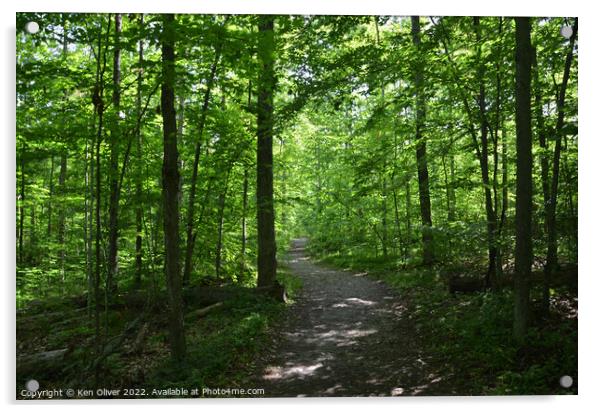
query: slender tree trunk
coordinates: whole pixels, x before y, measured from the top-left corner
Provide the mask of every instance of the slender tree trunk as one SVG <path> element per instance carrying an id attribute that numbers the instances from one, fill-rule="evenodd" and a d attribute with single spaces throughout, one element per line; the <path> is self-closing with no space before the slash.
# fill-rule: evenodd
<path id="1" fill-rule="evenodd" d="M 192 269 L 192 262 L 196 235 L 194 232 L 194 211 L 196 195 L 196 190 L 198 173 L 200 157 L 203 140 L 203 134 L 210 101 L 211 93 L 215 80 L 215 76 L 221 54 L 222 44 L 220 39 L 215 48 L 215 54 L 203 100 L 203 105 L 201 110 L 198 137 L 195 147 L 195 152 L 191 182 L 190 194 L 188 199 L 188 203 L 186 225 L 186 247 L 184 268 L 183 275 L 183 284 L 188 285 L 190 281 L 190 277 Z"/>
<path id="2" fill-rule="evenodd" d="M 18 234 L 19 256 L 19 264 L 23 266 L 24 260 L 23 256 L 24 240 L 23 242 L 24 234 L 24 213 L 25 191 L 25 163 L 24 158 L 25 154 L 24 145 L 21 151 L 19 162 L 20 163 L 21 175 L 20 183 L 19 222 Z"/>
<path id="3" fill-rule="evenodd" d="M 382 173 L 381 171 L 382 180 L 381 184 L 382 192 L 381 191 L 382 199 L 382 211 L 381 222 L 383 234 L 382 237 L 382 243 L 383 255 L 386 259 L 388 255 L 388 228 L 387 217 L 388 213 L 387 204 L 387 192 L 388 194 L 386 172 L 387 174 L 387 152 L 389 148 L 387 148 L 386 136 L 380 128 L 377 132 L 381 147 L 381 151 L 383 158 Z M 378 16 L 374 16 L 374 21 L 376 33 L 376 46 L 380 48 L 380 33 L 378 20 Z M 381 101 L 384 102 L 385 96 L 385 92 L 384 85 L 381 80 L 380 85 L 380 93 Z"/>
<path id="4" fill-rule="evenodd" d="M 487 224 L 487 237 L 489 264 L 486 279 L 486 283 L 487 287 L 491 287 L 496 268 L 496 255 L 497 251 L 496 244 L 496 224 L 497 220 L 492 197 L 491 186 L 489 175 L 489 165 L 488 161 L 489 157 L 488 127 L 489 125 L 486 117 L 485 96 L 484 73 L 485 68 L 481 59 L 481 34 L 480 21 L 479 17 L 474 17 L 473 21 L 477 45 L 477 77 L 479 84 L 479 94 L 478 98 L 480 121 L 480 154 L 479 158 L 481 171 L 482 180 L 484 188 L 486 212 Z"/>
<path id="5" fill-rule="evenodd" d="M 400 257 L 403 256 L 403 235 L 401 227 L 399 207 L 399 203 L 397 191 L 393 186 L 392 190 L 394 203 L 395 219 L 398 241 L 399 253 Z"/>
<path id="6" fill-rule="evenodd" d="M 503 123 L 502 104 L 504 97 L 501 81 L 502 81 L 501 70 L 503 64 L 501 60 L 504 54 L 503 47 L 503 43 L 500 43 L 497 52 L 499 57 L 496 61 L 496 84 L 495 107 L 495 126 L 492 132 L 493 144 L 493 158 L 494 162 L 493 171 L 494 220 L 495 224 L 494 242 L 495 246 L 495 267 L 494 276 L 492 282 L 492 287 L 495 291 L 499 291 L 499 281 L 503 278 L 502 259 L 502 250 L 501 243 L 503 226 L 505 222 L 505 208 L 500 212 L 499 179 L 499 175 L 500 155 L 499 151 L 500 141 L 500 129 Z M 498 18 L 498 36 L 503 39 L 504 26 L 503 28 L 504 21 L 502 17 Z"/>
<path id="7" fill-rule="evenodd" d="M 446 203 L 447 215 L 448 223 L 449 221 L 450 223 L 452 214 L 451 207 L 450 185 L 449 180 L 447 169 L 446 154 L 443 154 L 442 159 L 441 157 L 444 175 L 444 181 L 446 196 Z"/>
<path id="8" fill-rule="evenodd" d="M 36 230 L 36 209 L 35 204 L 31 206 L 30 211 L 30 217 L 29 240 L 29 247 L 31 250 L 35 250 L 37 241 Z M 31 257 L 34 259 L 35 261 L 35 257 Z"/>
<path id="9" fill-rule="evenodd" d="M 229 169 L 226 176 L 225 185 L 223 191 L 220 193 L 218 203 L 218 217 L 217 221 L 218 227 L 218 234 L 216 246 L 215 271 L 218 280 L 221 276 L 222 257 L 223 237 L 223 231 L 224 215 L 226 199 L 228 188 L 230 169 Z"/>
<path id="10" fill-rule="evenodd" d="M 426 112 L 426 104 L 423 90 L 424 74 L 423 62 L 419 62 L 415 68 L 416 110 L 416 154 L 418 173 L 420 204 L 422 223 L 422 234 L 423 252 L 422 259 L 424 265 L 430 265 L 434 263 L 435 259 L 432 229 L 431 210 L 428 167 L 426 143 L 426 139 L 423 135 L 423 131 Z M 420 18 L 417 16 L 412 16 L 412 32 L 413 42 L 418 53 L 420 53 Z"/>
<path id="11" fill-rule="evenodd" d="M 248 186 L 249 182 L 248 177 L 248 166 L 244 163 L 243 182 L 242 216 L 241 231 L 241 241 L 240 276 L 244 278 L 246 269 L 246 258 L 247 236 L 247 221 L 248 199 Z M 249 79 L 248 87 L 247 108 L 250 113 L 252 112 L 252 108 L 251 104 L 252 100 L 252 81 Z M 252 130 L 252 125 L 249 125 L 249 129 Z M 251 55 L 252 57 L 252 50 Z"/>
<path id="12" fill-rule="evenodd" d="M 63 142 L 65 146 L 62 150 L 61 155 L 58 191 L 61 198 L 61 203 L 58 216 L 58 233 L 59 255 L 61 281 L 64 285 L 65 279 L 65 260 L 66 256 L 65 245 L 65 213 L 66 215 L 64 198 L 66 194 L 66 190 L 65 186 L 67 173 L 67 142 Z M 63 15 L 63 24 L 62 55 L 63 59 L 66 59 L 68 50 L 66 21 Z M 67 104 L 66 99 L 67 101 L 66 90 L 64 93 L 65 106 Z"/>
<path id="13" fill-rule="evenodd" d="M 104 112 L 104 105 L 103 101 L 104 93 L 104 73 L 106 69 L 106 49 L 108 46 L 108 37 L 111 24 L 111 19 L 109 14 L 107 26 L 107 39 L 104 53 L 102 53 L 102 33 L 99 33 L 98 44 L 96 82 L 93 100 L 98 117 L 98 124 L 95 142 L 95 176 L 96 180 L 95 185 L 95 260 L 94 283 L 94 305 L 95 345 L 97 358 L 102 352 L 102 340 L 100 328 L 100 308 L 101 292 L 100 288 L 101 276 L 101 209 L 102 201 L 101 196 L 102 192 L 101 183 L 101 149 L 103 128 Z M 96 368 L 95 375 L 95 381 L 97 387 L 99 385 L 100 375 L 100 365 Z M 101 59 L 102 61 L 102 70 L 101 67 Z"/>
<path id="14" fill-rule="evenodd" d="M 258 276 L 257 287 L 262 288 L 272 288 L 274 292 L 278 292 L 276 276 L 276 249 L 274 219 L 273 188 L 273 98 L 276 82 L 274 71 L 275 50 L 274 27 L 274 16 L 268 15 L 260 15 L 258 27 L 259 31 L 258 55 L 259 65 L 257 121 L 257 220 L 258 242 Z"/>
<path id="15" fill-rule="evenodd" d="M 54 179 L 55 159 L 54 155 L 51 155 L 50 169 L 49 184 L 49 193 L 47 211 L 48 220 L 47 225 L 47 238 L 50 239 L 52 232 L 52 212 L 54 188 Z"/>
<path id="16" fill-rule="evenodd" d="M 162 179 L 163 215 L 165 254 L 165 273 L 168 293 L 170 344 L 172 356 L 177 361 L 182 361 L 185 355 L 186 349 L 183 320 L 183 307 L 181 291 L 182 280 L 180 271 L 179 252 L 179 202 L 178 198 L 179 182 L 177 135 L 174 88 L 175 82 L 175 19 L 173 14 L 163 14 L 162 50 L 162 82 L 161 104 L 163 123 L 164 151 L 163 156 Z"/>
<path id="17" fill-rule="evenodd" d="M 514 336 L 517 341 L 523 343 L 528 328 L 529 308 L 529 296 L 532 259 L 532 144 L 531 121 L 531 56 L 530 19 L 518 16 L 515 20 L 516 26 L 516 134 L 517 170 L 516 205 L 516 220 L 515 271 L 514 279 L 515 289 L 514 320 Z"/>
<path id="18" fill-rule="evenodd" d="M 141 122 L 142 101 L 141 99 L 143 75 L 143 71 L 142 67 L 144 62 L 144 43 L 142 39 L 139 41 L 138 60 L 139 68 L 137 78 L 136 110 L 137 114 L 136 141 L 136 197 L 136 230 L 135 253 L 135 275 L 134 284 L 135 288 L 139 288 L 142 280 L 142 224 L 143 219 L 142 198 L 142 145 Z M 140 28 L 144 29 L 144 14 L 140 13 Z"/>
<path id="19" fill-rule="evenodd" d="M 578 25 L 578 21 L 576 18 L 573 27 L 573 33 L 569 42 L 569 49 L 566 56 L 562 82 L 556 103 L 557 111 L 558 115 L 555 130 L 555 142 L 552 163 L 552 177 L 549 188 L 549 198 L 546 202 L 546 212 L 548 236 L 547 243 L 546 263 L 544 269 L 544 294 L 543 301 L 544 311 L 548 312 L 549 306 L 549 287 L 552 273 L 556 271 L 558 266 L 556 212 L 560 166 L 560 157 L 562 145 L 562 135 L 564 126 L 566 89 L 567 88 L 573 56 L 573 51 L 577 33 Z"/>
<path id="20" fill-rule="evenodd" d="M 405 254 L 407 255 L 408 250 L 412 243 L 412 238 L 413 240 L 411 229 L 411 188 L 409 179 L 406 179 L 405 186 L 405 207 L 406 211 L 405 218 L 405 222 L 407 238 L 405 250 Z"/>
<path id="21" fill-rule="evenodd" d="M 66 194 L 66 189 L 65 187 L 67 171 L 67 154 L 65 149 L 61 155 L 58 191 L 62 199 L 61 206 L 59 210 L 58 223 L 58 233 L 59 255 L 61 281 L 64 285 L 65 279 L 65 260 L 66 256 L 65 245 L 65 213 L 64 198 Z"/>
<path id="22" fill-rule="evenodd" d="M 106 293 L 109 294 L 115 292 L 117 288 L 117 284 L 116 279 L 118 275 L 118 242 L 119 230 L 118 226 L 119 200 L 119 170 L 118 166 L 120 129 L 119 125 L 120 113 L 120 105 L 121 95 L 120 91 L 121 77 L 121 54 L 120 41 L 122 21 L 121 14 L 115 14 L 114 50 L 113 63 L 113 88 L 112 99 L 114 116 L 111 126 L 109 180 L 110 193 L 109 202 L 109 228 L 108 251 L 108 270 L 106 284 Z"/>
<path id="23" fill-rule="evenodd" d="M 452 152 L 450 155 L 450 166 L 449 189 L 449 199 L 450 203 L 448 219 L 451 223 L 456 220 L 456 207 L 455 184 L 455 156 Z"/>
<path id="24" fill-rule="evenodd" d="M 241 245 L 240 272 L 240 276 L 244 277 L 245 272 L 246 268 L 246 254 L 247 232 L 247 223 L 246 218 L 248 206 L 248 171 L 245 165 L 243 180 L 242 208 L 241 238 Z"/>
<path id="25" fill-rule="evenodd" d="M 501 127 L 502 151 L 502 170 L 503 168 L 502 177 L 502 216 L 505 220 L 505 215 L 507 214 L 509 202 L 508 191 L 508 158 L 507 149 L 508 147 L 506 135 L 506 129 L 503 122 Z"/>
<path id="26" fill-rule="evenodd" d="M 398 157 L 398 145 L 397 136 L 395 133 L 394 138 L 394 153 L 393 168 L 393 172 L 391 176 L 391 184 L 393 196 L 395 217 L 395 224 L 397 232 L 398 243 L 399 251 L 399 256 L 402 257 L 403 255 L 403 236 L 401 227 L 398 196 L 396 186 L 396 180 Z"/>
<path id="27" fill-rule="evenodd" d="M 85 225 L 87 229 L 85 236 L 86 240 L 87 282 L 87 314 L 90 319 L 92 316 L 94 297 L 94 280 L 93 257 L 93 229 L 94 187 L 93 183 L 94 179 L 94 154 L 95 142 L 96 120 L 96 110 L 93 116 L 93 127 L 92 136 L 90 140 L 90 145 L 86 140 L 86 177 L 85 175 L 86 197 L 87 201 L 86 206 L 86 216 Z"/>

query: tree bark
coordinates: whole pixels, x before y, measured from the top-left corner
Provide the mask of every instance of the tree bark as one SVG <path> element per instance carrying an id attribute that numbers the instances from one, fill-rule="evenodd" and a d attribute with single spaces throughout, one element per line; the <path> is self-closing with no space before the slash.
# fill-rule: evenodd
<path id="1" fill-rule="evenodd" d="M 190 281 L 190 277 L 192 269 L 192 261 L 196 236 L 194 232 L 194 216 L 197 180 L 203 138 L 202 140 L 212 89 L 214 84 L 216 72 L 221 55 L 222 43 L 220 39 L 215 48 L 215 53 L 211 68 L 210 74 L 205 91 L 203 99 L 203 104 L 200 117 L 198 137 L 195 147 L 195 152 L 191 182 L 191 187 L 188 202 L 186 225 L 186 247 L 184 268 L 183 275 L 183 284 L 188 285 Z"/>
<path id="2" fill-rule="evenodd" d="M 66 189 L 65 187 L 67 171 L 67 153 L 65 148 L 61 154 L 58 190 L 59 194 L 62 199 L 58 217 L 58 233 L 59 255 L 61 282 L 65 283 L 65 260 L 66 256 L 65 245 L 65 213 L 64 198 L 66 194 Z"/>
<path id="3" fill-rule="evenodd" d="M 224 216 L 226 197 L 228 189 L 230 171 L 232 166 L 230 166 L 227 172 L 223 191 L 220 193 L 218 203 L 218 217 L 217 222 L 218 230 L 216 248 L 215 268 L 216 278 L 221 278 L 222 257 L 223 235 L 223 230 Z"/>
<path id="4" fill-rule="evenodd" d="M 103 349 L 100 327 L 100 308 L 101 292 L 100 288 L 101 274 L 101 211 L 102 201 L 101 196 L 102 192 L 101 181 L 101 151 L 104 121 L 104 105 L 103 101 L 104 93 L 104 74 L 106 70 L 107 61 L 106 56 L 111 23 L 111 18 L 109 14 L 107 25 L 107 29 L 105 43 L 103 52 L 102 32 L 99 32 L 95 89 L 93 99 L 94 107 L 98 117 L 98 125 L 95 140 L 95 165 L 94 169 L 96 179 L 94 196 L 95 200 L 95 259 L 94 282 L 94 308 L 95 342 L 95 350 L 97 356 L 101 354 Z M 95 369 L 95 381 L 98 386 L 100 378 L 100 368 Z"/>
<path id="5" fill-rule="evenodd" d="M 50 239 L 52 232 L 52 212 L 54 188 L 54 179 L 55 159 L 54 155 L 51 155 L 50 169 L 49 184 L 49 194 L 47 212 L 48 219 L 47 224 L 47 238 Z"/>
<path id="6" fill-rule="evenodd" d="M 516 340 L 523 343 L 528 329 L 530 282 L 532 259 L 532 144 L 531 121 L 531 56 L 530 19 L 525 17 L 516 17 L 515 21 L 516 25 L 516 124 L 517 180 L 516 193 L 516 233 L 514 286 L 515 290 L 514 317 L 513 333 Z"/>
<path id="7" fill-rule="evenodd" d="M 480 131 L 480 151 L 477 151 L 481 170 L 481 175 L 484 189 L 486 210 L 487 228 L 488 257 L 489 261 L 488 270 L 485 282 L 487 289 L 491 287 L 496 268 L 496 228 L 497 220 L 492 197 L 489 173 L 489 161 L 488 122 L 486 117 L 485 96 L 484 71 L 485 68 L 481 59 L 481 34 L 480 21 L 479 17 L 474 17 L 473 22 L 477 46 L 477 77 L 479 84 L 479 96 L 478 96 Z"/>
<path id="8" fill-rule="evenodd" d="M 162 77 L 161 104 L 163 123 L 163 155 L 162 180 L 163 216 L 165 252 L 165 274 L 167 286 L 169 311 L 169 340 L 173 359 L 177 361 L 182 361 L 185 355 L 186 350 L 183 319 L 183 308 L 181 286 L 181 278 L 179 256 L 179 203 L 178 196 L 180 176 L 178 166 L 177 127 L 176 122 L 174 85 L 175 81 L 175 18 L 173 14 L 163 14 L 162 50 Z"/>
<path id="9" fill-rule="evenodd" d="M 135 255 L 135 275 L 134 284 L 135 288 L 139 288 L 142 280 L 142 224 L 143 213 L 142 204 L 142 148 L 141 117 L 142 105 L 141 96 L 143 76 L 143 71 L 142 67 L 144 62 L 144 44 L 142 38 L 139 42 L 138 59 L 139 66 L 137 78 L 137 86 L 136 103 L 137 115 L 136 142 L 136 189 L 136 228 Z M 140 13 L 140 28 L 144 29 L 144 14 Z"/>
<path id="10" fill-rule="evenodd" d="M 23 252 L 24 244 L 23 240 L 24 234 L 24 213 L 25 191 L 25 163 L 24 159 L 25 151 L 24 144 L 20 156 L 19 162 L 21 173 L 20 185 L 19 208 L 19 216 L 18 239 L 18 246 L 19 244 L 18 256 L 19 264 L 23 266 Z"/>
<path id="11" fill-rule="evenodd" d="M 426 104 L 423 90 L 424 74 L 424 69 L 423 64 L 420 60 L 416 65 L 415 69 L 416 123 L 416 131 L 415 136 L 416 144 L 416 153 L 419 187 L 421 216 L 422 222 L 422 242 L 423 246 L 422 259 L 424 265 L 430 265 L 434 263 L 435 258 L 432 228 L 428 165 L 427 156 L 426 139 L 423 135 L 423 131 L 426 112 Z M 420 18 L 417 16 L 412 16 L 411 20 L 412 24 L 412 36 L 416 51 L 420 54 Z"/>
<path id="12" fill-rule="evenodd" d="M 559 175 L 560 171 L 560 158 L 562 146 L 562 135 L 564 126 L 566 89 L 567 88 L 573 56 L 573 51 L 577 33 L 578 25 L 578 21 L 576 18 L 573 27 L 573 32 L 569 42 L 569 48 L 565 60 L 563 77 L 556 104 L 558 114 L 555 129 L 555 142 L 552 163 L 552 176 L 548 192 L 549 198 L 545 201 L 546 209 L 547 229 L 548 233 L 547 242 L 546 263 L 544 269 L 544 294 L 543 301 L 544 311 L 548 312 L 549 306 L 549 288 L 552 273 L 556 271 L 558 266 L 557 245 L 556 206 L 557 206 Z"/>
<path id="13" fill-rule="evenodd" d="M 270 15 L 260 15 L 258 26 L 259 33 L 258 54 L 259 65 L 257 121 L 257 219 L 258 243 L 258 256 L 257 260 L 258 270 L 257 287 L 277 287 L 276 272 L 276 249 L 274 219 L 273 190 L 273 98 L 276 81 L 274 70 L 275 50 L 274 27 L 274 17 Z"/>
<path id="14" fill-rule="evenodd" d="M 114 47 L 113 64 L 113 90 L 112 97 L 113 111 L 114 115 L 110 130 L 110 155 L 109 178 L 109 228 L 108 251 L 108 269 L 106 283 L 106 293 L 109 294 L 115 292 L 117 288 L 116 278 L 118 273 L 118 240 L 119 180 L 118 162 L 119 152 L 119 135 L 120 105 L 121 95 L 120 91 L 121 77 L 121 54 L 120 41 L 122 22 L 121 14 L 117 13 L 115 17 Z"/>
<path id="15" fill-rule="evenodd" d="M 245 272 L 246 268 L 246 254 L 247 232 L 247 224 L 246 217 L 248 206 L 248 171 L 246 165 L 244 171 L 243 183 L 242 206 L 242 212 L 241 235 L 241 247 L 240 268 L 239 272 L 241 277 L 244 277 Z"/>
<path id="16" fill-rule="evenodd" d="M 61 200 L 58 217 L 58 226 L 59 262 L 60 267 L 61 281 L 64 285 L 65 279 L 65 260 L 66 256 L 65 245 L 65 215 L 66 215 L 64 198 L 66 194 L 66 190 L 65 186 L 67 173 L 67 142 L 63 142 L 64 146 L 61 153 L 58 192 Z M 63 28 L 62 51 L 62 58 L 66 59 L 68 49 L 66 20 L 63 14 Z M 64 93 L 65 106 L 67 104 L 66 99 L 67 101 L 66 90 Z"/>

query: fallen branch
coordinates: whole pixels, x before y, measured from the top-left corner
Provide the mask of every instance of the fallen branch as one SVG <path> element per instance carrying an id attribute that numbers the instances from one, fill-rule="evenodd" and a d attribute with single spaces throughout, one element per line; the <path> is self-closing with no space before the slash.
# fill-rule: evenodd
<path id="1" fill-rule="evenodd" d="M 25 356 L 22 357 L 17 360 L 17 371 L 21 374 L 27 374 L 36 371 L 47 370 L 52 368 L 61 363 L 64 359 L 69 350 L 68 348 L 58 349 L 59 350 L 46 351 Z"/>
<path id="2" fill-rule="evenodd" d="M 106 343 L 99 356 L 94 359 L 89 367 L 88 371 L 93 372 L 97 369 L 106 358 L 119 350 L 125 341 L 127 337 L 131 335 L 134 331 L 145 315 L 145 313 L 139 317 L 131 322 L 127 324 L 123 332 L 118 336 L 113 337 Z"/>
<path id="3" fill-rule="evenodd" d="M 187 317 L 194 318 L 192 317 L 198 318 L 202 317 L 211 311 L 222 306 L 224 302 L 219 302 L 215 303 L 206 307 L 188 313 Z"/>

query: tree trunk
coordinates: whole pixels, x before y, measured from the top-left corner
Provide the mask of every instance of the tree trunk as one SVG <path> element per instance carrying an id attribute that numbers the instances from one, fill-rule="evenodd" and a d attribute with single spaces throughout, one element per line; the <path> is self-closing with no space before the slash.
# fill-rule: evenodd
<path id="1" fill-rule="evenodd" d="M 246 268 L 246 254 L 247 232 L 247 224 L 246 219 L 248 204 L 248 171 L 245 165 L 243 181 L 242 212 L 241 235 L 241 246 L 240 269 L 240 276 L 244 277 L 245 272 Z"/>
<path id="2" fill-rule="evenodd" d="M 141 123 L 141 114 L 142 108 L 141 95 L 143 76 L 142 68 L 144 61 L 144 46 L 142 38 L 139 42 L 138 60 L 139 68 L 137 78 L 136 108 L 137 116 L 136 139 L 136 189 L 136 230 L 135 253 L 135 273 L 134 284 L 135 288 L 139 288 L 142 280 L 142 224 L 143 213 L 142 204 L 142 146 Z M 144 14 L 140 13 L 140 28 L 144 29 Z"/>
<path id="3" fill-rule="evenodd" d="M 21 151 L 19 162 L 21 171 L 19 205 L 19 223 L 18 234 L 19 256 L 19 264 L 23 266 L 23 252 L 24 244 L 23 240 L 24 234 L 24 213 L 25 191 L 25 163 L 24 158 L 25 152 L 23 147 Z"/>
<path id="4" fill-rule="evenodd" d="M 273 190 L 273 98 L 276 81 L 274 71 L 275 47 L 274 30 L 274 15 L 260 15 L 258 27 L 259 31 L 258 58 L 260 67 L 258 82 L 257 133 L 257 198 L 258 264 L 258 287 L 277 287 L 276 272 L 276 249 L 274 219 Z"/>
<path id="5" fill-rule="evenodd" d="M 558 189 L 560 166 L 560 157 L 562 145 L 562 136 L 564 125 L 566 91 L 568 83 L 573 56 L 573 51 L 577 33 L 578 25 L 578 21 L 576 18 L 573 27 L 573 33 L 569 42 L 569 49 L 566 56 L 562 82 L 556 103 L 558 115 L 555 130 L 555 143 L 552 164 L 552 178 L 549 184 L 549 199 L 545 202 L 546 208 L 547 227 L 548 233 L 547 244 L 546 263 L 544 269 L 544 294 L 543 301 L 544 311 L 548 312 L 549 306 L 549 286 L 552 273 L 556 271 L 558 266 L 557 245 L 556 210 L 558 194 Z"/>
<path id="6" fill-rule="evenodd" d="M 407 239 L 405 250 L 406 255 L 413 241 L 411 230 L 411 188 L 409 179 L 406 179 L 405 186 L 405 207 L 406 211 L 405 218 L 406 233 Z"/>
<path id="7" fill-rule="evenodd" d="M 381 193 L 382 197 L 382 214 L 381 218 L 382 232 L 382 242 L 383 256 L 387 259 L 388 253 L 388 228 L 387 217 L 388 213 L 387 202 L 387 195 L 388 191 L 386 173 L 387 175 L 387 152 L 389 148 L 387 146 L 386 136 L 382 130 L 379 128 L 377 132 L 381 148 L 381 152 L 383 159 L 382 172 L 381 170 L 382 181 L 381 185 L 382 191 Z M 374 20 L 376 32 L 376 46 L 380 48 L 380 34 L 378 20 L 378 16 L 374 16 Z M 381 101 L 384 102 L 385 98 L 385 89 L 382 80 L 380 83 L 380 93 Z"/>
<path id="8" fill-rule="evenodd" d="M 531 58 L 530 19 L 518 16 L 515 20 L 516 26 L 516 151 L 517 155 L 516 220 L 515 269 L 514 279 L 515 291 L 514 318 L 514 337 L 519 343 L 523 342 L 528 328 L 530 282 L 532 259 L 532 145 L 531 122 Z"/>
<path id="9" fill-rule="evenodd" d="M 485 68 L 481 60 L 481 36 L 480 21 L 479 17 L 474 17 L 473 21 L 476 38 L 477 48 L 477 77 L 479 84 L 479 93 L 478 100 L 480 120 L 480 151 L 477 151 L 481 170 L 481 175 L 484 189 L 486 210 L 487 228 L 488 257 L 489 261 L 488 270 L 485 282 L 487 288 L 491 287 L 496 268 L 496 224 L 497 220 L 492 197 L 490 180 L 489 175 L 489 165 L 488 161 L 489 155 L 488 128 L 488 122 L 486 118 L 485 96 L 484 73 Z"/>
<path id="10" fill-rule="evenodd" d="M 442 163 L 444 175 L 444 181 L 446 197 L 446 201 L 447 219 L 449 223 L 453 220 L 451 218 L 453 214 L 452 215 L 451 205 L 450 186 L 449 179 L 447 169 L 446 154 L 442 154 Z"/>
<path id="11" fill-rule="evenodd" d="M 219 279 L 221 275 L 222 258 L 223 234 L 224 213 L 225 209 L 225 204 L 228 187 L 229 176 L 230 170 L 229 170 L 226 177 L 224 190 L 220 193 L 218 203 L 218 217 L 217 221 L 218 227 L 218 234 L 216 246 L 215 270 L 216 276 Z"/>
<path id="12" fill-rule="evenodd" d="M 192 269 L 192 261 L 196 236 L 194 233 L 194 211 L 196 195 L 196 189 L 199 165 L 201 151 L 203 139 L 202 140 L 212 89 L 214 84 L 216 72 L 221 54 L 222 44 L 220 39 L 215 48 L 215 53 L 210 74 L 205 91 L 203 101 L 200 117 L 198 137 L 195 147 L 195 152 L 191 182 L 190 194 L 188 200 L 188 204 L 186 224 L 186 247 L 184 268 L 183 275 L 183 284 L 188 285 L 190 281 L 190 277 Z"/>
<path id="13" fill-rule="evenodd" d="M 102 193 L 101 181 L 101 151 L 103 131 L 104 113 L 104 105 L 103 101 L 104 93 L 104 76 L 107 61 L 106 56 L 108 45 L 108 38 L 110 31 L 111 19 L 109 14 L 107 25 L 104 54 L 102 50 L 102 33 L 99 31 L 95 90 L 93 98 L 93 102 L 98 116 L 98 124 L 95 141 L 95 176 L 96 180 L 95 185 L 95 259 L 94 282 L 94 303 L 95 349 L 97 357 L 102 353 L 103 348 L 100 327 L 100 308 L 101 292 L 100 288 L 101 274 L 101 211 L 102 201 L 101 197 Z M 95 372 L 95 380 L 97 386 L 100 379 L 100 369 L 99 365 Z"/>
<path id="14" fill-rule="evenodd" d="M 54 189 L 54 179 L 55 159 L 54 155 L 51 155 L 50 169 L 49 184 L 49 189 L 48 202 L 47 213 L 48 217 L 47 226 L 47 238 L 50 239 L 52 232 L 52 208 Z"/>
<path id="15" fill-rule="evenodd" d="M 246 164 L 244 164 L 243 189 L 243 196 L 241 232 L 241 248 L 240 267 L 239 272 L 241 277 L 245 278 L 246 264 L 247 224 L 248 196 L 248 168 Z M 252 100 L 252 83 L 249 79 L 247 102 L 247 107 L 250 113 L 252 110 L 251 102 Z M 251 129 L 253 125 L 249 125 L 249 129 Z"/>
<path id="16" fill-rule="evenodd" d="M 417 143 L 416 148 L 416 153 L 420 200 L 420 205 L 422 224 L 422 237 L 423 249 L 422 260 L 424 265 L 430 265 L 434 263 L 435 259 L 432 229 L 431 210 L 428 167 L 426 143 L 426 139 L 423 135 L 423 131 L 426 112 L 426 105 L 423 91 L 424 71 L 423 63 L 419 62 L 415 67 L 416 113 L 416 132 L 415 139 Z M 420 18 L 417 16 L 412 16 L 412 34 L 413 40 L 417 53 L 421 53 L 420 48 Z"/>
<path id="17" fill-rule="evenodd" d="M 92 137 L 89 144 L 86 140 L 86 173 L 85 177 L 86 197 L 86 210 L 85 223 L 86 231 L 84 235 L 86 242 L 86 259 L 87 265 L 86 269 L 87 285 L 87 301 L 88 317 L 91 319 L 94 300 L 93 290 L 94 292 L 93 250 L 93 209 L 94 187 L 93 183 L 94 175 L 94 159 L 95 137 L 95 133 L 92 133 Z M 93 116 L 93 129 L 95 132 L 96 124 L 96 111 Z"/>
<path id="18" fill-rule="evenodd" d="M 66 194 L 65 186 L 67 170 L 67 154 L 65 149 L 61 155 L 58 191 L 61 197 L 61 206 L 59 210 L 58 223 L 58 233 L 59 255 L 61 282 L 65 283 L 65 259 L 66 255 L 65 246 L 65 213 L 64 198 Z"/>
<path id="19" fill-rule="evenodd" d="M 107 275 L 106 284 L 106 294 L 114 293 L 117 288 L 117 284 L 116 280 L 118 273 L 118 234 L 119 230 L 118 226 L 119 192 L 119 175 L 118 166 L 120 130 L 119 126 L 120 114 L 120 105 L 121 95 L 120 91 L 121 75 L 121 56 L 120 41 L 122 21 L 121 14 L 115 14 L 114 50 L 113 63 L 113 88 L 112 99 L 114 116 L 111 124 L 110 143 L 109 188 L 110 193 L 109 202 L 109 227 Z"/>
<path id="20" fill-rule="evenodd" d="M 175 65 L 175 18 L 173 14 L 163 14 L 162 50 L 162 79 L 161 102 L 164 144 L 162 174 L 163 217 L 165 252 L 165 272 L 168 296 L 169 314 L 169 338 L 172 356 L 177 361 L 182 361 L 185 355 L 186 350 L 183 319 L 180 264 L 179 259 L 179 203 L 178 199 L 179 183 L 177 135 L 176 116 L 174 103 Z"/>
<path id="21" fill-rule="evenodd" d="M 63 142 L 64 144 L 61 154 L 58 190 L 61 200 L 58 217 L 58 233 L 59 255 L 61 281 L 64 285 L 65 279 L 65 228 L 65 215 L 66 215 L 64 198 L 66 194 L 66 190 L 65 186 L 67 173 L 67 142 Z M 63 59 L 66 59 L 68 49 L 66 21 L 63 15 L 63 24 L 62 55 Z M 65 90 L 65 100 L 64 104 L 66 105 L 67 95 Z"/>
<path id="22" fill-rule="evenodd" d="M 452 152 L 450 155 L 450 164 L 449 187 L 449 196 L 450 206 L 448 218 L 449 221 L 452 222 L 456 220 L 456 206 L 455 183 L 455 156 Z"/>

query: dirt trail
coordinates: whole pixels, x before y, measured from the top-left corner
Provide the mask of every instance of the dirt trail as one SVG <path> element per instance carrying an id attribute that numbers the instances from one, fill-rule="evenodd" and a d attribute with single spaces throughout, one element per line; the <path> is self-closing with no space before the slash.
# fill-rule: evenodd
<path id="1" fill-rule="evenodd" d="M 293 242 L 288 266 L 294 274 L 303 280 L 303 290 L 291 308 L 272 350 L 259 368 L 259 382 L 257 386 L 265 388 L 265 397 L 368 396 L 421 395 L 432 394 L 440 379 L 421 352 L 411 321 L 406 315 L 403 300 L 385 285 L 369 278 L 362 274 L 325 268 L 311 262 L 304 251 L 306 239 L 298 239 Z"/>

